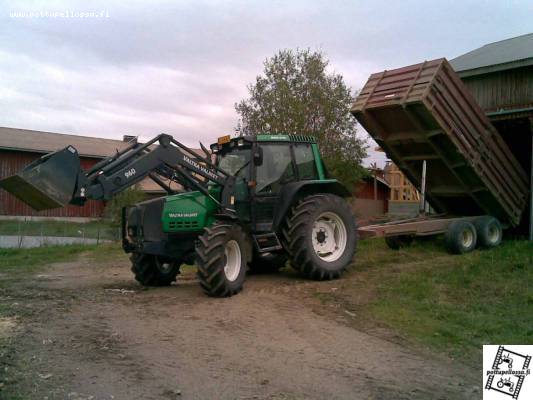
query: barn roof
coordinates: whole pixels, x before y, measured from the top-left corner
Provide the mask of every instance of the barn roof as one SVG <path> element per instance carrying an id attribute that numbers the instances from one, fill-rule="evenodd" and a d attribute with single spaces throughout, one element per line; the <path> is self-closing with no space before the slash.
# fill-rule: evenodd
<path id="1" fill-rule="evenodd" d="M 21 151 L 41 153 L 47 153 L 58 150 L 70 145 L 76 148 L 81 156 L 96 158 L 103 158 L 123 149 L 127 144 L 126 142 L 119 140 L 82 136 L 30 130 L 2 127 L 0 127 L 0 148 Z"/>
<path id="2" fill-rule="evenodd" d="M 451 64 L 455 70 L 462 77 L 478 75 L 526 66 L 533 65 L 533 33 L 532 33 L 488 44 L 460 56 L 450 61 Z"/>

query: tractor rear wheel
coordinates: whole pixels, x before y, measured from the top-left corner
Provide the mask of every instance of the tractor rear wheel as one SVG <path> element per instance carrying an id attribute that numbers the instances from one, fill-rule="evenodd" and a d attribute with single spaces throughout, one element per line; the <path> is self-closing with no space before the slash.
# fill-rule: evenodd
<path id="1" fill-rule="evenodd" d="M 255 252 L 252 260 L 249 266 L 251 272 L 255 274 L 266 273 L 273 273 L 277 272 L 284 267 L 288 259 L 287 254 L 283 253 L 270 253 L 262 254 Z"/>
<path id="2" fill-rule="evenodd" d="M 331 194 L 319 194 L 306 197 L 294 208 L 287 222 L 288 250 L 291 260 L 291 265 L 305 276 L 317 280 L 337 279 L 346 269 L 351 262 L 356 248 L 356 228 L 355 219 L 349 206 L 343 198 Z"/>
<path id="3" fill-rule="evenodd" d="M 246 274 L 247 254 L 246 236 L 243 230 L 239 225 L 225 222 L 218 222 L 209 228 L 205 228 L 205 232 L 200 236 L 196 248 L 196 261 L 198 269 L 197 275 L 201 286 L 206 294 L 213 297 L 227 297 L 235 294 L 242 290 Z"/>
<path id="4" fill-rule="evenodd" d="M 130 258 L 132 265 L 131 269 L 135 276 L 135 278 L 142 286 L 168 286 L 175 281 L 180 269 L 181 263 L 180 261 L 173 259 L 169 259 L 154 255 L 133 253 Z"/>

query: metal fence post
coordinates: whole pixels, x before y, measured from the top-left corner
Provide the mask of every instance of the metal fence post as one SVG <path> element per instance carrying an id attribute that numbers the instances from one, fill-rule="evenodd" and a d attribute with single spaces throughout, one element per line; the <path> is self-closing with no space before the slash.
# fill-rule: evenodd
<path id="1" fill-rule="evenodd" d="M 17 228 L 18 244 L 18 248 L 20 248 L 21 244 L 21 227 L 20 220 L 18 220 L 17 223 Z"/>
<path id="2" fill-rule="evenodd" d="M 420 202 L 419 211 L 421 214 L 425 213 L 426 193 L 426 160 L 423 160 L 422 167 L 421 183 L 420 198 Z"/>

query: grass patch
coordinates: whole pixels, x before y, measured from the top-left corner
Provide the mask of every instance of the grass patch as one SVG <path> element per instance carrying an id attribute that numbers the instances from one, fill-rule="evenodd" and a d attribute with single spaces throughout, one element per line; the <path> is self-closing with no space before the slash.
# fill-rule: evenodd
<path id="1" fill-rule="evenodd" d="M 119 236 L 119 228 L 111 225 L 105 221 L 93 221 L 84 223 L 63 221 L 18 221 L 4 220 L 0 222 L 0 235 L 33 236 L 53 236 L 96 238 L 111 240 L 116 240 Z"/>
<path id="2" fill-rule="evenodd" d="M 355 269 L 348 277 L 348 283 L 342 286 L 339 295 L 345 302 L 347 297 L 352 296 L 348 291 L 355 289 L 349 282 L 356 282 L 359 273 L 374 290 L 371 299 L 362 307 L 365 316 L 397 329 L 420 342 L 466 361 L 479 360 L 483 344 L 529 344 L 533 335 L 533 245 L 526 241 L 507 241 L 497 248 L 484 251 L 477 250 L 462 256 L 447 255 L 439 242 L 417 242 L 410 248 L 399 251 L 390 251 L 382 240 L 368 240 L 361 242 Z"/>
<path id="3" fill-rule="evenodd" d="M 119 244 L 114 244 L 86 245 L 77 245 L 49 246 L 27 249 L 0 249 L 0 272 L 8 273 L 23 273 L 34 272 L 47 265 L 59 262 L 64 262 L 77 259 L 83 253 L 95 260 L 100 262 L 111 260 L 124 253 Z"/>

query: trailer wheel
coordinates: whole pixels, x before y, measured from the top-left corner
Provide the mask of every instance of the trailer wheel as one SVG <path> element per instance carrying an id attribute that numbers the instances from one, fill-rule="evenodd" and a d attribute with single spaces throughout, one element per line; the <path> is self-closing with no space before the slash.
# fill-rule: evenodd
<path id="1" fill-rule="evenodd" d="M 175 281 L 180 269 L 181 263 L 180 261 L 173 259 L 169 259 L 154 255 L 133 253 L 130 258 L 132 265 L 131 269 L 135 276 L 135 278 L 142 286 L 168 286 Z"/>
<path id="2" fill-rule="evenodd" d="M 356 228 L 355 219 L 349 206 L 344 199 L 335 195 L 327 194 L 318 194 L 306 197 L 294 208 L 286 223 L 288 228 L 289 254 L 292 266 L 306 276 L 316 280 L 326 280 L 338 278 L 346 269 L 351 262 L 356 248 Z"/>
<path id="3" fill-rule="evenodd" d="M 477 237 L 476 230 L 473 224 L 469 222 L 458 220 L 460 221 L 455 221 L 450 224 L 445 234 L 445 241 L 448 251 L 454 254 L 463 254 L 472 251 L 476 246 Z"/>
<path id="4" fill-rule="evenodd" d="M 502 238 L 502 229 L 501 225 L 497 219 L 491 216 L 485 216 L 477 218 L 474 222 L 474 225 L 476 229 L 478 246 L 484 248 L 490 248 L 498 246 L 501 242 Z"/>
<path id="5" fill-rule="evenodd" d="M 413 236 L 407 235 L 398 235 L 396 236 L 391 236 L 385 237 L 385 241 L 387 245 L 390 249 L 397 250 L 411 245 L 413 241 Z"/>
<path id="6" fill-rule="evenodd" d="M 284 267 L 288 259 L 287 254 L 285 253 L 270 253 L 262 254 L 255 252 L 252 260 L 249 264 L 249 268 L 251 273 L 259 274 L 262 273 L 273 273 L 277 272 Z"/>
<path id="7" fill-rule="evenodd" d="M 198 269 L 197 275 L 202 288 L 207 295 L 214 297 L 227 297 L 235 294 L 242 290 L 246 274 L 247 254 L 247 249 L 245 233 L 239 225 L 230 223 L 217 222 L 209 228 L 205 228 L 205 232 L 198 238 L 198 242 L 196 248 L 196 262 Z"/>

